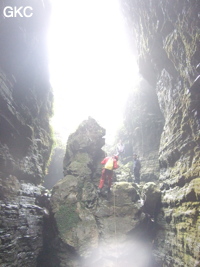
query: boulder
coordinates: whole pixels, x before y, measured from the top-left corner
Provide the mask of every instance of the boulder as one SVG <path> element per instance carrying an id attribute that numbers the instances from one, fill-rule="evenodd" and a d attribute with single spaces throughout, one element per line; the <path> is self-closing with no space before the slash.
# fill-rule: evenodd
<path id="1" fill-rule="evenodd" d="M 126 181 L 114 183 L 109 194 L 105 194 L 104 189 L 101 195 L 97 193 L 97 187 L 101 173 L 101 168 L 100 163 L 105 156 L 101 148 L 104 144 L 104 138 L 105 130 L 100 127 L 94 119 L 90 118 L 80 125 L 75 133 L 71 134 L 67 144 L 64 162 L 64 171 L 65 177 L 61 180 L 53 187 L 51 199 L 51 207 L 57 232 L 52 242 L 56 251 L 57 257 L 60 263 L 60 267 L 89 266 L 114 266 L 118 258 L 118 246 L 123 252 L 120 257 L 123 262 L 126 255 L 126 248 L 129 242 L 128 237 L 129 233 L 137 226 L 145 220 L 145 215 L 142 211 L 142 206 L 139 200 L 138 186 Z M 123 175 L 127 175 L 128 167 L 124 167 Z"/>
<path id="2" fill-rule="evenodd" d="M 51 201 L 51 205 L 61 242 L 73 248 L 80 257 L 88 257 L 93 249 L 98 246 L 98 239 L 99 233 L 95 217 L 92 212 L 97 204 L 98 197 L 96 189 L 101 173 L 100 163 L 105 153 L 101 149 L 105 142 L 104 141 L 105 130 L 97 124 L 95 120 L 89 117 L 88 120 L 84 121 L 78 128 L 76 132 L 70 135 L 68 139 L 64 161 L 64 173 L 65 177 L 61 180 L 53 187 Z"/>
<path id="3" fill-rule="evenodd" d="M 144 211 L 150 215 L 152 217 L 153 217 L 157 214 L 156 213 L 158 210 L 159 205 L 161 201 L 161 192 L 157 185 L 156 184 L 152 182 L 149 182 L 145 184 L 144 185 L 142 188 L 142 196 L 144 200 L 144 208 L 143 206 Z"/>

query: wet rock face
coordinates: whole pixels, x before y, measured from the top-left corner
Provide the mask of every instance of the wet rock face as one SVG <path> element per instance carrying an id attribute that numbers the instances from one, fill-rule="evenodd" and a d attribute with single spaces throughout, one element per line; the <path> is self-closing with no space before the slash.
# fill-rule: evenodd
<path id="1" fill-rule="evenodd" d="M 0 2 L 0 23 L 1 27 L 0 34 L 0 107 L 0 211 L 1 215 L 0 224 L 1 231 L 0 258 L 0 266 L 30 266 L 34 267 L 37 266 L 37 258 L 42 247 L 43 243 L 42 231 L 43 227 L 43 209 L 35 204 L 35 196 L 41 192 L 35 185 L 40 184 L 43 178 L 51 150 L 52 142 L 51 133 L 48 121 L 52 112 L 52 94 L 49 82 L 47 54 L 46 51 L 46 34 L 49 12 L 49 5 L 47 0 L 41 1 L 40 0 L 20 1 L 9 0 Z M 7 6 L 15 7 L 23 6 L 27 6 L 27 4 L 33 8 L 33 17 L 29 18 L 20 17 L 10 18 L 3 17 L 3 9 Z"/>
<path id="2" fill-rule="evenodd" d="M 142 196 L 144 200 L 144 206 L 143 208 L 145 211 L 147 213 L 156 220 L 158 218 L 156 218 L 160 209 L 161 192 L 157 185 L 156 184 L 152 182 L 149 182 L 145 184 L 144 185 L 142 188 Z"/>
<path id="3" fill-rule="evenodd" d="M 195 0 L 191 1 L 159 1 L 159 5 L 156 0 L 144 1 L 133 1 L 127 1 L 124 7 L 129 14 L 132 27 L 136 28 L 136 34 L 138 43 L 140 72 L 151 84 L 155 88 L 158 98 L 159 105 L 165 119 L 165 123 L 161 138 L 159 151 L 160 171 L 160 177 L 161 187 L 163 191 L 162 197 L 163 209 L 159 216 L 160 222 L 164 230 L 160 231 L 160 235 L 158 239 L 158 255 L 165 266 L 198 266 L 200 263 L 199 252 L 197 252 L 197 248 L 200 241 L 198 233 L 199 217 L 196 211 L 200 208 L 199 197 L 199 182 L 200 166 L 199 162 L 200 156 L 199 140 L 200 122 L 200 109 L 199 72 L 198 65 L 200 61 L 199 28 L 199 1 Z"/>
<path id="4" fill-rule="evenodd" d="M 0 266 L 30 266 L 34 267 L 37 266 L 37 258 L 39 254 L 42 249 L 43 243 L 43 219 L 44 213 L 42 208 L 35 204 L 36 197 L 41 194 L 41 189 L 31 184 L 24 183 L 20 184 L 16 177 L 9 177 L 9 181 L 4 181 L 4 186 L 7 182 L 6 191 L 6 196 L 4 193 L 4 200 L 0 199 L 0 207 L 1 205 L 0 214 L 1 218 L 0 221 L 1 235 L 0 258 Z"/>
<path id="5" fill-rule="evenodd" d="M 3 18 L 3 11 L 5 5 L 16 6 L 16 1 L 1 2 L 0 7 L 1 39 L 0 50 L 1 48 L 0 63 L 0 125 L 0 166 L 3 177 L 8 177 L 8 175 L 15 175 L 19 179 L 30 181 L 36 183 L 40 182 L 44 175 L 52 144 L 50 129 L 48 121 L 52 111 L 52 93 L 50 89 L 48 70 L 47 71 L 46 36 L 47 25 L 49 12 L 48 1 L 41 1 L 29 1 L 29 6 L 33 7 L 34 13 L 31 18 Z M 20 5 L 27 6 L 27 1 L 21 1 Z"/>
<path id="6" fill-rule="evenodd" d="M 105 130 L 98 125 L 95 120 L 90 118 L 80 125 L 76 132 L 71 135 L 68 140 L 64 162 L 64 169 L 65 177 L 56 184 L 53 188 L 51 199 L 51 206 L 57 231 L 57 237 L 52 240 L 58 261 L 60 267 L 73 266 L 114 266 L 118 260 L 123 267 L 126 261 L 127 266 L 131 266 L 133 257 L 132 251 L 137 254 L 137 249 L 140 245 L 146 252 L 148 261 L 151 254 L 150 249 L 148 245 L 152 237 L 147 238 L 149 233 L 145 232 L 146 242 L 141 241 L 141 236 L 148 227 L 148 219 L 142 209 L 142 205 L 139 201 L 139 188 L 127 182 L 118 182 L 112 186 L 112 191 L 107 195 L 103 192 L 97 195 L 97 187 L 101 173 L 99 164 L 104 157 L 104 153 L 101 149 L 104 143 Z M 142 232 L 136 231 L 139 236 L 133 242 L 131 230 L 137 227 L 141 230 L 139 225 L 142 221 L 144 228 Z M 148 266 L 146 261 L 142 266 Z M 140 265 L 143 259 L 139 258 Z"/>
<path id="7" fill-rule="evenodd" d="M 164 118 L 162 114 L 158 103 L 158 99 L 155 90 L 148 82 L 143 79 L 135 90 L 130 94 L 126 105 L 126 109 L 124 117 L 124 132 L 122 132 L 121 138 L 124 139 L 127 144 L 131 149 L 128 160 L 133 161 L 133 153 L 137 154 L 141 162 L 141 181 L 145 182 L 152 181 L 157 181 L 159 177 L 159 163 L 158 156 L 160 143 L 160 139 L 163 128 L 164 122 Z M 129 149 L 125 149 L 125 154 L 126 152 Z M 131 168 L 131 172 L 133 172 Z"/>

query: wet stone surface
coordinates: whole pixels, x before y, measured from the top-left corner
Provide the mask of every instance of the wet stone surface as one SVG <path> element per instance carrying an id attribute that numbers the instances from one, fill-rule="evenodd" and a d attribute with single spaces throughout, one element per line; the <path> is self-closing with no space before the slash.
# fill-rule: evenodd
<path id="1" fill-rule="evenodd" d="M 44 214 L 43 209 L 35 204 L 36 195 L 40 194 L 40 189 L 32 184 L 22 184 L 17 196 L 12 199 L 0 200 L 0 235 L 1 239 L 0 244 L 0 267 L 13 267 L 26 266 L 35 267 L 37 264 L 37 259 L 38 255 L 42 248 L 43 242 L 43 218 Z"/>

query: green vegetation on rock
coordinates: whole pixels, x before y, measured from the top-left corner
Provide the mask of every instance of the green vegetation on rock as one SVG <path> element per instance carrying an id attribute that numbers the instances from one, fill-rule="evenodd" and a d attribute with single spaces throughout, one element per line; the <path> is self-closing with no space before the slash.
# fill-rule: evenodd
<path id="1" fill-rule="evenodd" d="M 76 212 L 76 205 L 63 205 L 61 206 L 60 206 L 59 210 L 55 215 L 56 220 L 59 232 L 63 235 L 64 234 L 76 225 L 80 220 L 78 215 Z"/>

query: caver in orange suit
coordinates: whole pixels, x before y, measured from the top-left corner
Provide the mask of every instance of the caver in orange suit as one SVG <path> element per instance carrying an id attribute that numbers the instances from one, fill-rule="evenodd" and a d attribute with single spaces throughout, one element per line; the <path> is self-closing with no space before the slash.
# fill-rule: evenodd
<path id="1" fill-rule="evenodd" d="M 111 157 L 107 157 L 102 160 L 101 164 L 105 164 L 104 169 L 103 167 L 102 173 L 99 184 L 99 189 L 102 189 L 104 185 L 106 178 L 108 181 L 108 189 L 110 189 L 112 183 L 113 171 L 113 170 L 118 168 L 119 167 L 117 163 L 118 157 L 119 156 L 115 156 Z"/>

